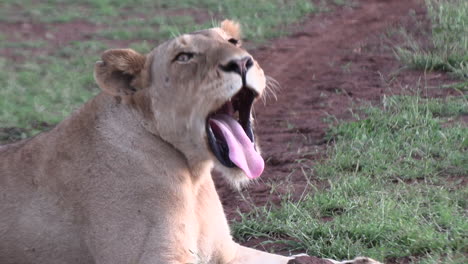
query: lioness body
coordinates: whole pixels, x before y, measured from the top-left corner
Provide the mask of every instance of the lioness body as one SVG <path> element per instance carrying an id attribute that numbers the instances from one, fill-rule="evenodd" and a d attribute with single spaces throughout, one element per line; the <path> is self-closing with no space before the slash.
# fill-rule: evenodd
<path id="1" fill-rule="evenodd" d="M 220 27 L 183 35 L 162 44 L 145 56 L 128 49 L 107 50 L 95 67 L 95 80 L 103 91 L 50 131 L 18 143 L 0 147 L 0 264 L 43 264 L 81 263 L 118 264 L 122 263 L 155 264 L 284 264 L 295 257 L 284 257 L 247 248 L 233 242 L 210 172 L 215 166 L 234 186 L 260 175 L 264 165 L 255 143 L 251 122 L 251 111 L 254 100 L 260 97 L 267 83 L 261 67 L 239 44 L 239 29 L 236 23 L 227 20 Z"/>
<path id="2" fill-rule="evenodd" d="M 151 263 L 143 261 L 157 255 L 161 263 L 197 263 L 196 257 L 211 256 L 213 263 L 225 263 L 220 259 L 234 257 L 221 254 L 231 247 L 228 227 L 209 172 L 210 168 L 201 175 L 192 175 L 182 155 L 167 143 L 142 129 L 127 105 L 115 103 L 113 98 L 101 94 L 88 103 L 74 115 L 49 132 L 41 134 L 24 142 L 0 148 L 0 170 L 3 176 L 0 186 L 2 195 L 0 229 L 2 233 L 0 244 L 0 256 L 7 256 L 15 253 L 11 258 L 1 259 L 0 263 L 93 263 L 92 259 L 99 263 Z M 121 134 L 116 137 L 116 131 Z"/>

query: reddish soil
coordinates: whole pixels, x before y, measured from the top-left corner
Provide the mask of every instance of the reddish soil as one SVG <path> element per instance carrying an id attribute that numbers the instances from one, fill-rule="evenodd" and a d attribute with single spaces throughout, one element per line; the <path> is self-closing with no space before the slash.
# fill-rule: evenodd
<path id="1" fill-rule="evenodd" d="M 34 56 L 51 54 L 58 47 L 64 46 L 73 41 L 80 41 L 89 39 L 99 28 L 92 24 L 85 21 L 75 21 L 64 23 L 47 24 L 31 22 L 26 20 L 21 22 L 7 23 L 0 23 L 0 30 L 6 37 L 8 41 L 15 42 L 41 41 L 48 44 L 40 45 L 35 48 L 29 48 L 29 50 Z M 22 62 L 26 60 L 23 54 L 13 47 L 8 47 L 0 49 L 0 56 L 5 56 L 16 62 Z"/>

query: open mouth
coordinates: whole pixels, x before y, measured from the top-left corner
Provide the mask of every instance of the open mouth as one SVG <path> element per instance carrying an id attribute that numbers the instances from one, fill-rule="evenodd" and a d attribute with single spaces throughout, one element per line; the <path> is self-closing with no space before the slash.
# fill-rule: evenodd
<path id="1" fill-rule="evenodd" d="M 264 163 L 262 158 L 255 148 L 254 139 L 254 135 L 250 119 L 251 112 L 256 93 L 247 87 L 244 87 L 222 106 L 208 116 L 206 123 L 206 129 L 208 138 L 208 142 L 211 150 L 218 160 L 225 166 L 231 168 L 237 167 L 244 171 L 249 178 L 258 178 L 263 171 Z"/>

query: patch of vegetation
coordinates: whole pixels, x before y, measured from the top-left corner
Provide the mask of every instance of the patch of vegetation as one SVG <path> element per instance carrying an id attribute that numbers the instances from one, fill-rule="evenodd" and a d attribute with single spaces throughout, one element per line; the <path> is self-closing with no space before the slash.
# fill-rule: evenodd
<path id="1" fill-rule="evenodd" d="M 407 36 L 408 42 L 407 47 L 401 47 L 397 48 L 397 56 L 404 62 L 418 69 L 434 70 L 438 70 L 450 72 L 461 78 L 468 79 L 468 1 L 462 0 L 453 0 L 449 1 L 435 0 L 426 0 L 428 13 L 431 23 L 431 47 L 425 48 L 410 36 Z"/>
<path id="2" fill-rule="evenodd" d="M 358 171 L 370 176 L 393 180 L 398 179 L 412 179 L 423 178 L 427 180 L 431 178 L 436 181 L 445 175 L 468 175 L 468 157 L 464 151 L 468 146 L 467 129 L 461 126 L 444 128 L 443 123 L 446 118 L 463 114 L 468 114 L 468 105 L 466 98 L 448 99 L 423 99 L 417 96 L 394 96 L 383 98 L 384 111 L 376 107 L 371 107 L 364 110 L 367 117 L 351 123 L 346 123 L 332 129 L 329 136 L 336 140 L 335 150 L 336 158 L 329 164 L 323 168 L 316 168 L 320 174 L 332 175 L 337 171 L 344 173 Z M 333 170 L 326 171 L 331 165 Z"/>
<path id="3" fill-rule="evenodd" d="M 147 40 L 161 40 L 175 37 L 186 32 L 191 32 L 202 29 L 212 27 L 211 23 L 198 24 L 189 16 L 177 16 L 173 17 L 157 17 L 157 19 L 152 19 L 148 25 L 145 19 L 139 19 L 126 21 L 122 27 L 105 29 L 97 34 L 108 39 L 121 40 L 138 40 L 142 39 Z"/>
<path id="4" fill-rule="evenodd" d="M 25 42 L 14 42 L 2 41 L 1 36 L 0 38 L 0 48 L 13 48 L 22 49 L 41 48 L 45 46 L 46 44 L 46 42 L 42 40 L 31 41 Z"/>
<path id="5" fill-rule="evenodd" d="M 93 95 L 97 93 L 92 74 L 93 65 L 97 58 L 89 56 L 79 56 L 75 56 L 66 60 L 52 56 L 43 58 L 38 61 L 25 62 L 19 65 L 10 65 L 4 58 L 0 62 L 0 104 L 0 121 L 1 127 L 19 127 L 27 130 L 25 137 L 39 132 L 45 128 L 44 124 L 56 124 Z"/>
<path id="6" fill-rule="evenodd" d="M 287 244 L 289 249 L 306 252 L 311 255 L 339 259 L 365 255 L 381 260 L 386 260 L 409 256 L 416 257 L 420 263 L 466 263 L 468 259 L 464 253 L 468 248 L 468 231 L 467 209 L 468 187 L 459 185 L 468 173 L 468 138 L 468 127 L 449 121 L 461 114 L 466 115 L 468 107 L 467 98 L 423 99 L 417 96 L 391 96 L 383 99 L 383 109 L 372 107 L 367 108 L 357 121 L 339 124 L 330 130 L 329 137 L 335 144 L 329 147 L 329 158 L 306 173 L 306 177 L 319 177 L 329 182 L 329 189 L 314 191 L 315 195 L 307 194 L 298 202 L 285 198 L 280 207 L 262 207 L 242 216 L 242 220 L 233 224 L 234 236 L 238 239 L 248 239 L 252 237 L 262 237 Z"/>

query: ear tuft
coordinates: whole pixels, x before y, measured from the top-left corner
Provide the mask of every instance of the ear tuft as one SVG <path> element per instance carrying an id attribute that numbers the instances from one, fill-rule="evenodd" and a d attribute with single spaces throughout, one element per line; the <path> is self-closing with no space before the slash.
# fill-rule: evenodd
<path id="1" fill-rule="evenodd" d="M 223 30 L 234 38 L 239 39 L 241 39 L 241 28 L 239 23 L 235 21 L 229 20 L 225 19 L 227 20 L 222 21 L 221 24 L 221 29 Z"/>

